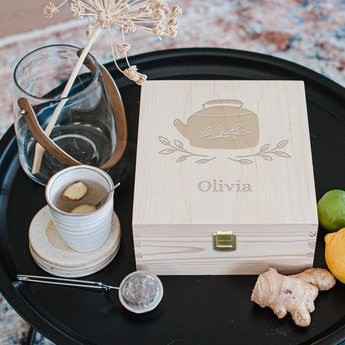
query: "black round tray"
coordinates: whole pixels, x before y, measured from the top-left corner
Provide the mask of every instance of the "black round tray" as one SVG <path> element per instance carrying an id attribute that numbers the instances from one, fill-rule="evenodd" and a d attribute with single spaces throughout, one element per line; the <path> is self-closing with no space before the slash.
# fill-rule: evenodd
<path id="1" fill-rule="evenodd" d="M 337 344 L 345 338 L 345 286 L 339 281 L 331 291 L 320 293 L 315 302 L 316 310 L 312 314 L 312 324 L 306 328 L 296 327 L 289 315 L 280 321 L 269 308 L 262 309 L 250 300 L 251 295 L 257 276 L 161 276 L 165 294 L 161 303 L 153 312 L 140 315 L 133 314 L 122 307 L 115 292 L 101 292 L 77 288 L 31 283 L 16 282 L 16 274 L 47 275 L 32 260 L 28 245 L 28 228 L 33 217 L 45 205 L 44 188 L 31 180 L 22 170 L 19 163 L 14 131 L 12 126 L 0 142 L 0 291 L 16 311 L 37 330 L 57 344 L 242 344 Z M 345 92 L 341 86 L 314 72 L 293 63 L 259 54 L 225 49 L 182 49 L 157 52 L 135 56 L 130 59 L 133 65 L 138 65 L 140 72 L 148 74 L 150 79 L 197 79 L 201 80 L 224 79 L 265 80 L 305 80 L 316 188 L 318 200 L 328 189 L 345 189 L 345 166 L 343 159 L 345 148 Z M 108 68 L 116 81 L 122 95 L 128 119 L 129 141 L 125 155 L 120 162 L 109 174 L 122 183 L 115 197 L 115 210 L 121 222 L 122 236 L 120 251 L 111 264 L 98 273 L 85 278 L 115 286 L 129 273 L 135 270 L 135 264 L 131 224 L 137 135 L 140 95 L 140 87 L 129 81 L 118 72 L 113 64 L 107 64 Z M 324 238 L 326 231 L 320 227 L 318 237 L 314 267 L 326 267 L 324 259 Z M 120 61 L 120 66 L 124 66 L 124 61 Z"/>

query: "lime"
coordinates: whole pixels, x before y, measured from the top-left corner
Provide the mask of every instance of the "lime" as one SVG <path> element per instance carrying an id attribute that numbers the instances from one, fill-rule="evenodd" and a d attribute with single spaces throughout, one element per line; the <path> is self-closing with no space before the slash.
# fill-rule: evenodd
<path id="1" fill-rule="evenodd" d="M 338 230 L 345 227 L 345 191 L 341 190 L 331 190 L 326 193 L 319 201 L 317 206 L 318 212 L 318 216 L 320 224 L 323 228 L 331 232 L 339 231 Z"/>

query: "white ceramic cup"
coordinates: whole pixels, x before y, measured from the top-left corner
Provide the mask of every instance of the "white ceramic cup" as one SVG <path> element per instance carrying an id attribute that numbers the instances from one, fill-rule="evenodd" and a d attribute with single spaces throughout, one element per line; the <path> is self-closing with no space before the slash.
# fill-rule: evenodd
<path id="1" fill-rule="evenodd" d="M 46 186 L 45 194 L 51 215 L 52 219 L 61 238 L 69 247 L 77 251 L 83 252 L 95 250 L 101 246 L 106 240 L 109 234 L 111 228 L 114 206 L 113 193 L 110 194 L 107 199 L 96 211 L 86 214 L 74 214 L 64 211 L 57 207 L 63 200 L 62 195 L 65 189 L 70 185 L 81 180 L 88 186 L 93 186 L 96 182 L 99 186 L 96 190 L 102 190 L 98 196 L 99 200 L 93 200 L 87 204 L 96 205 L 114 185 L 112 179 L 107 173 L 100 169 L 95 167 L 84 165 L 78 165 L 61 170 L 50 178 Z M 81 200 L 79 204 L 85 203 Z"/>

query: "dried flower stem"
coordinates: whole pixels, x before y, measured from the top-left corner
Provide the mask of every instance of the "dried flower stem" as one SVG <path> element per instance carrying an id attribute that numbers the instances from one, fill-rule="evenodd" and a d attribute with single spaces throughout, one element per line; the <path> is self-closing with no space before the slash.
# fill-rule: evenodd
<path id="1" fill-rule="evenodd" d="M 129 44 L 125 43 L 124 34 L 128 32 L 133 32 L 137 29 L 156 35 L 160 40 L 164 36 L 175 38 L 177 34 L 177 18 L 182 15 L 182 10 L 179 6 L 175 6 L 170 10 L 167 3 L 163 0 L 71 0 L 70 10 L 75 18 L 79 19 L 88 18 L 88 27 L 86 33 L 89 39 L 60 98 L 67 97 L 84 60 L 92 45 L 102 30 L 107 29 L 109 36 L 111 49 L 116 67 L 127 77 L 140 85 L 146 81 L 147 76 L 138 72 L 135 65 L 131 66 L 127 57 L 127 52 L 130 48 Z M 32 174 L 36 174 L 39 172 L 44 151 L 43 147 L 38 142 L 35 147 L 35 152 L 32 170 Z M 45 133 L 49 136 L 63 107 L 66 103 L 68 99 L 64 99 L 58 104 L 46 129 Z M 44 9 L 44 13 L 49 19 L 59 12 L 59 8 L 68 1 L 64 0 L 62 4 L 56 7 L 51 1 Z M 120 54 L 124 56 L 129 67 L 122 71 L 115 60 L 120 56 L 114 49 L 113 40 Z M 110 26 L 112 25 L 122 31 L 122 42 L 116 42 L 111 33 Z M 142 25 L 147 24 L 152 25 L 152 23 L 157 24 L 153 27 L 148 27 Z M 95 26 L 91 26 L 90 19 L 95 20 Z M 171 18 L 167 24 L 167 15 Z"/>
<path id="2" fill-rule="evenodd" d="M 60 97 L 65 99 L 60 101 L 58 105 L 55 109 L 53 114 L 45 130 L 46 135 L 49 136 L 54 127 L 58 117 L 63 107 L 68 100 L 68 95 L 78 74 L 89 51 L 92 45 L 95 41 L 103 29 L 99 27 L 94 32 L 87 44 L 83 50 L 65 87 Z M 32 170 L 32 174 L 36 174 L 39 173 L 41 165 L 44 152 L 44 148 L 38 143 L 36 143 L 35 148 L 34 160 Z"/>
<path id="3" fill-rule="evenodd" d="M 140 85 L 145 81 L 147 77 L 137 71 L 137 68 L 131 67 L 127 57 L 127 52 L 131 45 L 125 44 L 124 33 L 131 32 L 135 32 L 137 29 L 157 36 L 160 40 L 164 37 L 174 38 L 177 36 L 178 22 L 177 18 L 182 15 L 182 9 L 178 6 L 174 6 L 171 10 L 165 0 L 71 0 L 70 10 L 75 18 L 79 19 L 88 18 L 88 27 L 86 33 L 90 37 L 95 30 L 100 27 L 107 30 L 110 38 L 116 45 L 111 44 L 112 53 L 116 67 L 126 76 Z M 64 0 L 62 4 L 56 7 L 53 3 L 49 3 L 44 10 L 45 15 L 50 18 L 60 11 L 57 9 L 67 2 Z M 112 25 L 122 31 L 123 40 L 120 42 L 115 41 L 111 33 L 110 26 Z M 125 56 L 128 68 L 122 71 L 116 63 L 115 58 L 120 58 L 118 54 Z M 90 20 L 95 20 L 94 26 L 90 24 Z M 116 47 L 119 53 L 115 51 Z"/>

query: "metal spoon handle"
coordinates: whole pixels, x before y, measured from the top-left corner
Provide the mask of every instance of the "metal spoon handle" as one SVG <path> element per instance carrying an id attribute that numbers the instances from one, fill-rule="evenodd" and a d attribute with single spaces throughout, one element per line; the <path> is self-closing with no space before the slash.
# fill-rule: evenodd
<path id="1" fill-rule="evenodd" d="M 105 196 L 102 200 L 95 205 L 96 209 L 105 201 L 108 197 L 120 184 L 120 182 L 119 182 L 111 189 L 110 190 Z"/>
<path id="2" fill-rule="evenodd" d="M 57 285 L 71 286 L 84 288 L 88 288 L 108 290 L 115 289 L 113 290 L 118 290 L 119 288 L 104 284 L 100 282 L 88 281 L 82 281 L 74 279 L 70 279 L 53 277 L 38 276 L 30 275 L 23 275 L 18 274 L 17 277 L 19 281 L 50 284 Z"/>

